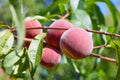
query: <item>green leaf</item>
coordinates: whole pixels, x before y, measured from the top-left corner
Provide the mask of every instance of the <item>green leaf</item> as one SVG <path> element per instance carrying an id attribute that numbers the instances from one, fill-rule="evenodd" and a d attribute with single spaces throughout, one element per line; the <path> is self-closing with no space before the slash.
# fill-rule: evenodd
<path id="1" fill-rule="evenodd" d="M 26 71 L 29 66 L 29 63 L 27 62 L 29 62 L 26 56 L 23 58 L 22 58 L 21 62 L 19 64 L 18 73 L 20 73 L 24 71 Z"/>
<path id="2" fill-rule="evenodd" d="M 112 15 L 114 21 L 114 25 L 117 26 L 118 25 L 118 21 L 117 16 L 119 13 L 115 6 L 114 5 L 110 0 L 104 0 L 110 11 Z"/>
<path id="3" fill-rule="evenodd" d="M 81 0 L 70 0 L 70 4 L 72 8 L 72 10 L 76 10 L 78 8 L 79 2 Z"/>
<path id="4" fill-rule="evenodd" d="M 103 15 L 99 7 L 95 4 L 94 7 L 96 14 L 98 22 L 98 24 L 103 25 L 105 25 L 105 20 Z"/>
<path id="5" fill-rule="evenodd" d="M 19 48 L 17 49 L 21 48 L 22 44 L 23 44 L 23 40 L 25 36 L 25 28 L 23 24 L 24 16 L 22 4 L 22 0 L 9 0 L 10 4 L 11 2 L 10 8 L 13 18 L 15 22 L 16 27 L 18 36 L 19 36 L 17 48 Z"/>
<path id="6" fill-rule="evenodd" d="M 33 76 L 37 67 L 38 66 L 41 59 L 42 54 L 43 40 L 43 39 L 45 35 L 46 34 L 42 33 L 38 35 L 37 35 L 32 41 L 28 50 L 28 56 L 31 63 L 32 69 L 32 73 L 31 71 L 32 76 Z"/>
<path id="7" fill-rule="evenodd" d="M 120 80 L 120 41 L 116 40 L 118 41 L 113 41 L 115 47 L 116 53 L 116 60 L 118 61 L 116 61 L 118 68 L 116 78 L 116 80 Z"/>
<path id="8" fill-rule="evenodd" d="M 73 60 L 71 60 L 71 59 L 66 57 L 69 64 L 74 68 L 75 72 L 80 73 L 80 72 Z"/>
<path id="9" fill-rule="evenodd" d="M 85 0 L 79 0 L 78 10 L 79 9 L 84 9 L 85 4 Z"/>
<path id="10" fill-rule="evenodd" d="M 0 32 L 0 40 L 1 38 L 0 43 L 0 56 L 2 56 L 8 53 L 12 47 L 14 42 L 14 37 L 12 33 L 8 30 L 4 30 Z"/>
<path id="11" fill-rule="evenodd" d="M 60 4 L 58 5 L 59 7 L 60 12 L 64 14 L 64 13 L 69 11 L 68 10 L 67 4 Z"/>
<path id="12" fill-rule="evenodd" d="M 112 33 L 115 33 L 115 27 L 109 26 L 111 27 L 103 26 L 99 25 L 98 27 L 100 27 L 100 31 Z M 104 38 L 105 43 L 109 43 L 110 42 L 113 37 L 114 39 L 114 37 L 103 35 L 102 34 L 103 40 Z"/>
<path id="13" fill-rule="evenodd" d="M 0 28 L 4 28 L 2 27 L 7 28 L 8 28 L 8 25 L 3 22 L 0 21 Z"/>
<path id="14" fill-rule="evenodd" d="M 58 4 L 68 3 L 67 2 L 69 1 L 67 0 L 62 0 L 64 1 L 58 0 L 53 0 L 50 6 L 49 6 L 43 10 L 42 9 L 39 13 L 41 14 L 39 15 L 45 15 L 53 9 L 57 7 L 55 6 L 58 6 Z"/>
<path id="15" fill-rule="evenodd" d="M 81 10 L 74 10 L 71 15 L 71 22 L 77 27 L 81 27 L 89 29 L 92 29 L 92 26 L 91 21 L 89 16 L 85 11 Z"/>
<path id="16" fill-rule="evenodd" d="M 32 17 L 27 17 L 26 20 L 29 19 L 27 20 L 32 19 L 43 20 L 48 20 L 48 18 L 41 16 L 37 15 Z"/>
<path id="17" fill-rule="evenodd" d="M 14 67 L 14 69 L 12 75 L 18 77 L 23 77 L 21 78 L 25 77 L 26 72 L 29 67 L 28 55 L 27 57 L 26 53 L 24 53 L 24 55 L 20 58 L 19 62 L 18 60 Z M 24 50 L 24 52 L 25 52 L 25 51 Z"/>
<path id="18" fill-rule="evenodd" d="M 22 56 L 24 52 L 23 50 L 19 51 L 14 50 L 14 51 L 11 52 L 4 58 L 3 65 L 5 68 L 8 68 L 14 65 Z"/>

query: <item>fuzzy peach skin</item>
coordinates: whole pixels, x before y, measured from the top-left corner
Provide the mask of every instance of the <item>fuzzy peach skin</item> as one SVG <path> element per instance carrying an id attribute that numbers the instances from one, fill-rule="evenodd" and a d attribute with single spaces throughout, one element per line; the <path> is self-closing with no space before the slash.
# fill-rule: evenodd
<path id="1" fill-rule="evenodd" d="M 49 45 L 51 45 L 57 48 L 60 48 L 59 44 L 60 38 L 64 31 L 67 31 L 65 30 L 56 30 L 51 29 L 47 30 L 47 38 L 46 38 Z M 73 24 L 68 21 L 64 19 L 60 19 L 58 20 L 57 20 L 50 25 L 50 28 L 69 28 L 73 27 Z"/>
<path id="2" fill-rule="evenodd" d="M 60 43 L 60 47 L 63 53 L 69 57 L 73 59 L 80 59 L 84 58 L 88 56 L 92 53 L 93 47 L 93 41 L 92 36 L 89 34 L 90 33 L 85 30 L 81 28 L 76 28 L 78 27 L 74 28 L 76 27 L 72 28 L 71 28 L 64 32 L 62 36 L 61 35 Z"/>
<path id="3" fill-rule="evenodd" d="M 27 30 L 27 28 L 33 28 L 38 27 L 42 27 L 40 22 L 37 20 L 31 19 L 27 19 L 24 21 L 24 25 L 26 29 L 26 36 L 24 37 L 31 39 L 32 39 L 37 35 L 41 33 L 42 33 L 42 29 L 37 29 Z M 28 48 L 30 44 L 30 42 L 25 41 L 23 45 L 24 47 Z"/>
<path id="4" fill-rule="evenodd" d="M 47 68 L 51 68 L 55 66 L 60 62 L 61 58 L 61 51 L 60 50 L 48 45 L 44 47 L 43 50 L 42 56 L 40 64 Z"/>
<path id="5" fill-rule="evenodd" d="M 25 20 L 24 23 L 25 28 L 29 28 L 42 27 L 40 22 L 38 20 L 34 20 L 30 19 L 31 20 Z M 42 29 L 34 29 L 30 30 L 26 30 L 26 38 L 31 38 L 32 39 L 38 34 L 42 33 Z"/>

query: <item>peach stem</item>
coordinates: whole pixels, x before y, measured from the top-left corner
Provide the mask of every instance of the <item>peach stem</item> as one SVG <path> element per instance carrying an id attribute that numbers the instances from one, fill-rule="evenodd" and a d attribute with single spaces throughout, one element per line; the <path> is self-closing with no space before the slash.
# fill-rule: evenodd
<path id="1" fill-rule="evenodd" d="M 67 17 L 71 14 L 67 13 L 65 15 L 60 18 L 63 19 L 67 18 Z"/>

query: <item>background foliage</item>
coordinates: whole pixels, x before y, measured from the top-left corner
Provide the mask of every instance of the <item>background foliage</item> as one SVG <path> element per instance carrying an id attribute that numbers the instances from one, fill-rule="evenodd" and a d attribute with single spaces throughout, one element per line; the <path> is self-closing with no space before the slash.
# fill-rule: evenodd
<path id="1" fill-rule="evenodd" d="M 7 25 L 14 27 L 14 21 L 18 20 L 19 24 L 22 24 L 22 22 L 24 18 L 28 16 L 32 16 L 38 18 L 42 25 L 46 25 L 48 26 L 51 24 L 52 20 L 61 18 L 63 16 L 67 13 L 70 15 L 66 18 L 70 21 L 76 26 L 79 27 L 101 31 L 108 32 L 116 34 L 116 33 L 120 34 L 120 22 L 119 17 L 120 19 L 120 14 L 113 3 L 109 0 L 22 0 L 22 1 L 21 4 L 13 3 L 21 0 L 1 0 L 0 3 L 0 16 L 1 14 L 0 23 L 0 31 L 1 29 L 0 36 L 0 55 L 1 67 L 5 68 L 6 73 L 0 76 L 0 80 L 5 80 L 8 75 L 13 77 L 17 77 L 17 80 L 31 80 L 31 75 L 28 69 L 29 65 L 29 61 L 28 59 L 32 60 L 33 59 L 29 53 L 29 56 L 26 52 L 26 49 L 17 49 L 16 51 L 16 42 L 13 38 L 13 34 L 8 30 L 5 29 L 7 28 L 1 28 Z M 118 66 L 115 63 L 99 59 L 99 58 L 92 57 L 88 57 L 84 59 L 80 60 L 72 60 L 68 58 L 63 55 L 62 58 L 61 62 L 55 67 L 51 69 L 47 69 L 41 66 L 42 65 L 37 65 L 40 63 L 36 62 L 36 61 L 32 63 L 35 65 L 34 69 L 37 69 L 35 73 L 34 78 L 36 80 L 68 80 L 66 79 L 73 80 L 116 80 L 116 76 L 119 72 L 119 63 L 120 59 L 118 56 L 120 53 L 120 44 L 119 37 L 112 36 L 114 37 L 99 34 L 93 33 L 93 37 L 94 43 L 95 46 L 105 44 L 107 44 L 107 46 L 99 49 L 94 49 L 94 53 L 114 58 L 117 58 L 117 62 Z M 98 4 L 99 2 L 105 3 L 107 6 L 110 12 L 111 13 L 107 15 L 103 15 Z M 23 35 L 18 37 L 24 37 L 24 30 L 23 27 L 21 28 L 22 25 L 18 25 L 17 27 L 19 35 Z M 44 34 L 36 36 L 40 39 L 38 41 L 34 41 L 30 44 L 33 45 L 37 42 L 37 43 L 41 44 L 41 40 L 44 36 Z M 39 50 L 38 48 L 42 49 L 42 45 L 37 45 L 36 49 L 34 50 L 37 52 L 33 52 L 35 56 L 40 54 L 41 53 L 37 54 Z M 19 7 L 14 7 L 17 5 L 23 5 L 23 14 L 20 14 L 19 9 Z M 17 16 L 23 15 L 23 19 L 18 18 L 14 18 L 13 14 Z M 31 52 L 32 46 L 29 48 L 28 52 Z M 12 9 L 9 5 L 14 5 Z M 40 59 L 40 55 L 39 57 L 35 57 L 36 59 Z M 19 46 L 23 43 L 21 41 L 21 43 L 17 45 Z M 117 80 L 120 80 L 119 76 L 117 76 L 118 78 Z M 19 56 L 16 55 L 17 52 Z M 16 11 L 16 13 L 13 12 Z"/>

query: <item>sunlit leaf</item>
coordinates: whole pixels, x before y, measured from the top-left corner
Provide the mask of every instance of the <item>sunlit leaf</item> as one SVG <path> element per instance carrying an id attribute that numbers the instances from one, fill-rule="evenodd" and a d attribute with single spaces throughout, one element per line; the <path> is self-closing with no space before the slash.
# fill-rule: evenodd
<path id="1" fill-rule="evenodd" d="M 9 0 L 10 4 L 11 2 L 10 8 L 13 18 L 15 22 L 16 27 L 18 35 L 19 36 L 17 48 L 19 48 L 17 49 L 21 48 L 21 47 L 23 43 L 23 39 L 25 35 L 25 28 L 23 24 L 24 16 L 22 4 L 22 0 Z"/>
<path id="2" fill-rule="evenodd" d="M 22 58 L 20 63 L 19 64 L 18 73 L 25 71 L 26 71 L 29 66 L 29 63 L 27 62 L 29 62 L 26 56 L 23 58 Z"/>
<path id="3" fill-rule="evenodd" d="M 93 28 L 92 27 L 91 20 L 89 16 L 85 11 L 81 10 L 74 10 L 71 15 L 71 20 L 73 24 L 77 27 L 81 27 L 89 29 Z"/>
<path id="4" fill-rule="evenodd" d="M 27 20 L 32 19 L 43 20 L 48 20 L 48 18 L 41 16 L 37 15 L 32 17 L 27 17 L 26 20 L 29 19 Z"/>
<path id="5" fill-rule="evenodd" d="M 0 56 L 4 55 L 8 53 L 12 47 L 14 42 L 14 38 L 12 33 L 8 30 L 4 30 L 0 32 Z"/>
<path id="6" fill-rule="evenodd" d="M 8 68 L 12 66 L 20 59 L 24 52 L 22 51 L 24 50 L 18 51 L 15 50 L 11 52 L 4 58 L 3 65 L 5 68 Z"/>
<path id="7" fill-rule="evenodd" d="M 38 35 L 33 39 L 33 40 L 30 45 L 29 49 L 28 50 L 28 56 L 31 63 L 32 69 L 32 70 L 31 74 L 34 75 L 36 69 L 39 64 L 40 60 L 41 60 L 42 52 L 43 43 L 43 39 L 45 35 L 46 34 L 42 33 Z"/>
<path id="8" fill-rule="evenodd" d="M 76 10 L 78 8 L 79 2 L 81 0 L 70 0 L 70 4 L 73 10 Z"/>
<path id="9" fill-rule="evenodd" d="M 16 61 L 18 62 L 14 65 L 14 69 L 12 75 L 18 77 L 23 77 L 21 78 L 25 77 L 26 72 L 29 67 L 29 63 L 26 53 L 24 53 L 24 54 L 19 61 Z"/>

